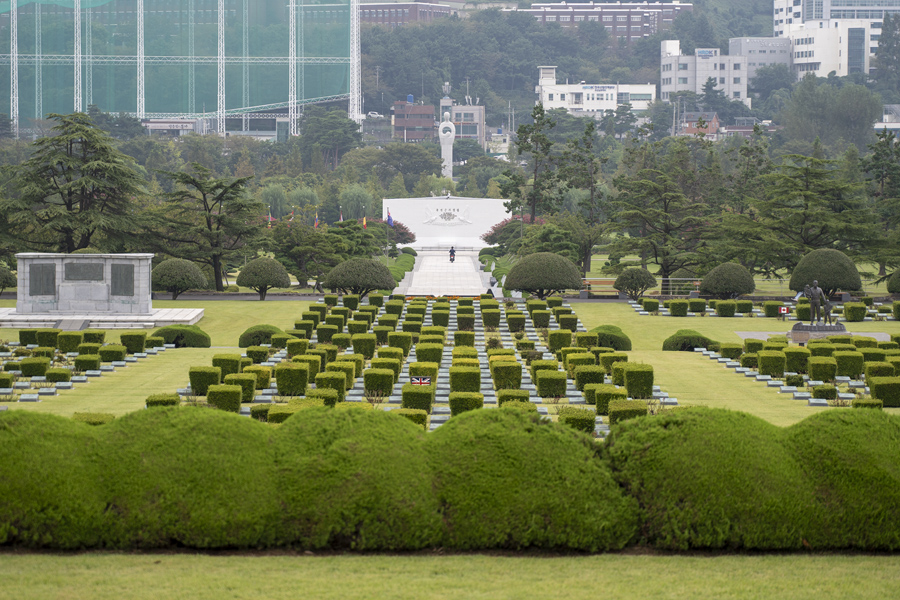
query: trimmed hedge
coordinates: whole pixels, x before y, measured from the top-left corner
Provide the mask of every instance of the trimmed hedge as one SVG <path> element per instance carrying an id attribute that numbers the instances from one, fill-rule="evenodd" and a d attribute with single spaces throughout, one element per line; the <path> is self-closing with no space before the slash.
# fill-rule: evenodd
<path id="1" fill-rule="evenodd" d="M 863 372 L 865 361 L 862 353 L 853 351 L 835 351 L 832 356 L 836 362 L 836 376 L 846 376 L 857 380 Z"/>
<path id="2" fill-rule="evenodd" d="M 659 311 L 659 300 L 651 298 L 643 298 L 641 303 L 642 307 L 645 311 L 653 313 Z"/>
<path id="3" fill-rule="evenodd" d="M 443 356 L 443 344 L 436 344 L 420 343 L 416 345 L 416 356 L 418 361 L 440 363 Z"/>
<path id="4" fill-rule="evenodd" d="M 615 425 L 627 420 L 647 415 L 648 409 L 646 402 L 639 400 L 631 400 L 611 399 L 608 406 L 609 420 L 610 425 Z"/>
<path id="5" fill-rule="evenodd" d="M 483 394 L 475 392 L 459 392 L 451 391 L 449 395 L 449 405 L 452 418 L 465 412 L 482 408 L 484 404 Z"/>
<path id="6" fill-rule="evenodd" d="M 399 376 L 402 369 L 402 360 L 393 358 L 373 358 L 370 364 L 373 369 L 390 369 L 394 375 L 393 379 L 393 383 L 395 383 L 399 380 Z"/>
<path id="7" fill-rule="evenodd" d="M 737 306 L 735 300 L 720 300 L 716 303 L 715 310 L 718 317 L 735 317 Z"/>
<path id="8" fill-rule="evenodd" d="M 807 345 L 812 357 L 825 357 L 832 356 L 835 351 L 835 347 L 834 344 L 828 343 L 811 343 Z"/>
<path id="9" fill-rule="evenodd" d="M 427 422 L 428 414 L 425 410 L 404 408 L 391 410 L 388 414 L 400 416 L 410 421 L 423 429 L 427 429 Z"/>
<path id="10" fill-rule="evenodd" d="M 709 349 L 711 345 L 719 344 L 694 330 L 686 329 L 682 329 L 677 331 L 663 342 L 662 351 L 692 351 L 698 347 Z"/>
<path id="11" fill-rule="evenodd" d="M 536 373 L 537 377 L 536 386 L 538 395 L 543 398 L 563 397 L 566 393 L 567 376 L 565 372 L 549 370 L 541 370 Z"/>
<path id="12" fill-rule="evenodd" d="M 531 316 L 534 327 L 539 329 L 544 328 L 548 328 L 550 324 L 551 311 L 547 310 L 536 310 L 531 311 Z"/>
<path id="13" fill-rule="evenodd" d="M 834 381 L 837 371 L 837 363 L 834 357 L 828 356 L 817 356 L 813 355 L 808 360 L 809 377 L 813 380 L 827 382 Z"/>
<path id="14" fill-rule="evenodd" d="M 623 401 L 627 400 L 627 394 L 625 390 L 609 384 L 590 384 L 586 389 L 586 393 L 588 388 L 592 388 L 594 404 L 599 415 L 608 415 L 609 411 L 610 403 L 614 401 Z"/>
<path id="15" fill-rule="evenodd" d="M 743 346 L 740 344 L 731 344 L 723 343 L 720 344 L 719 353 L 722 357 L 732 360 L 738 360 L 743 352 Z"/>
<path id="16" fill-rule="evenodd" d="M 561 406 L 558 411 L 558 422 L 569 426 L 577 430 L 592 436 L 595 429 L 595 423 L 596 413 L 594 409 L 569 406 Z"/>
<path id="17" fill-rule="evenodd" d="M 328 364 L 326 367 L 326 372 L 342 372 L 345 376 L 345 390 L 348 391 L 355 385 L 356 373 L 357 366 L 353 361 L 338 360 Z"/>
<path id="18" fill-rule="evenodd" d="M 42 329 L 36 329 L 35 336 L 36 342 L 38 346 L 43 347 L 57 348 L 57 339 L 62 330 L 53 328 L 46 328 Z"/>
<path id="19" fill-rule="evenodd" d="M 101 359 L 99 355 L 95 354 L 79 354 L 74 360 L 75 370 L 81 372 L 92 370 L 99 370 L 101 363 Z"/>
<path id="20" fill-rule="evenodd" d="M 478 393 L 481 389 L 481 372 L 479 368 L 467 367 L 450 367 L 449 372 L 450 392 L 467 392 Z"/>
<path id="21" fill-rule="evenodd" d="M 607 374 L 611 374 L 613 364 L 617 362 L 628 362 L 628 355 L 620 352 L 615 352 L 613 353 L 605 353 L 598 355 L 599 363 Z"/>
<path id="22" fill-rule="evenodd" d="M 676 317 L 686 317 L 688 313 L 689 309 L 689 302 L 686 300 L 671 300 L 668 307 L 670 315 Z"/>
<path id="23" fill-rule="evenodd" d="M 470 331 L 458 331 L 458 330 L 454 332 L 454 345 L 458 347 L 465 346 L 470 347 L 474 347 L 475 340 L 475 336 L 474 332 Z"/>
<path id="24" fill-rule="evenodd" d="M 210 386 L 220 384 L 222 380 L 222 375 L 220 367 L 191 367 L 189 370 L 189 378 L 192 395 L 197 396 L 206 396 Z"/>
<path id="25" fill-rule="evenodd" d="M 517 389 L 521 386 L 522 376 L 522 366 L 517 362 L 512 361 L 493 365 L 491 366 L 491 370 L 494 388 L 495 390 L 508 389 Z"/>
<path id="26" fill-rule="evenodd" d="M 867 377 L 867 384 L 870 390 L 871 398 L 882 401 L 884 408 L 892 407 L 893 408 L 900 407 L 900 377 L 892 376 L 894 377 L 873 377 L 870 381 Z"/>
<path id="27" fill-rule="evenodd" d="M 833 400 L 837 398 L 837 388 L 831 384 L 824 384 L 812 388 L 812 397 L 819 399 Z"/>
<path id="28" fill-rule="evenodd" d="M 506 402 L 530 402 L 530 393 L 528 390 L 514 389 L 503 389 L 497 391 L 497 395 L 498 407 L 502 407 Z"/>
<path id="29" fill-rule="evenodd" d="M 120 342 L 126 349 L 128 354 L 144 353 L 147 336 L 146 332 L 138 332 L 134 333 L 120 333 Z"/>
<path id="30" fill-rule="evenodd" d="M 209 386 L 206 396 L 208 405 L 229 412 L 239 412 L 243 393 L 242 389 L 240 385 L 219 384 Z"/>
<path id="31" fill-rule="evenodd" d="M 784 371 L 789 372 L 804 374 L 808 372 L 807 362 L 811 355 L 810 349 L 798 346 L 788 346 L 781 351 L 785 356 L 785 364 Z"/>
<path id="32" fill-rule="evenodd" d="M 364 389 L 366 394 L 378 393 L 385 398 L 391 395 L 395 383 L 398 376 L 393 369 L 379 368 L 368 368 L 363 373 Z M 381 359 L 385 361 L 391 359 Z"/>
<path id="33" fill-rule="evenodd" d="M 51 359 L 48 357 L 40 357 L 35 356 L 23 358 L 18 364 L 19 369 L 23 377 L 29 377 L 44 376 L 50 367 L 51 363 Z"/>
<path id="34" fill-rule="evenodd" d="M 611 348 L 617 351 L 623 352 L 632 350 L 632 343 L 629 337 L 618 326 L 612 325 L 601 325 L 590 330 L 591 333 L 596 333 L 598 337 L 597 345 L 602 347 Z"/>
<path id="35" fill-rule="evenodd" d="M 119 345 L 114 345 L 110 344 L 102 347 L 97 351 L 103 362 L 124 361 L 127 353 L 125 346 Z"/>
<path id="36" fill-rule="evenodd" d="M 146 408 L 177 406 L 181 404 L 181 397 L 176 393 L 162 393 L 148 396 L 145 401 Z"/>
<path id="37" fill-rule="evenodd" d="M 252 346 L 258 346 L 264 344 L 270 344 L 272 335 L 285 333 L 279 328 L 271 325 L 262 324 L 251 326 L 240 335 L 238 345 L 241 348 L 246 348 Z"/>
<path id="38" fill-rule="evenodd" d="M 354 353 L 360 354 L 367 360 L 371 360 L 375 354 L 377 343 L 377 338 L 375 334 L 361 333 L 352 336 L 352 344 Z"/>
<path id="39" fill-rule="evenodd" d="M 347 380 L 345 372 L 341 371 L 327 371 L 318 373 L 315 377 L 315 384 L 317 389 L 332 389 L 336 391 L 338 395 L 338 402 L 344 401 L 347 388 Z"/>
<path id="40" fill-rule="evenodd" d="M 843 315 L 845 320 L 849 322 L 862 322 L 867 315 L 867 307 L 864 303 L 848 302 L 843 305 Z"/>
<path id="41" fill-rule="evenodd" d="M 765 317 L 776 318 L 781 316 L 780 310 L 784 305 L 784 303 L 780 301 L 764 301 L 763 304 L 763 309 Z"/>
<path id="42" fill-rule="evenodd" d="M 598 365 L 581 365 L 574 368 L 574 380 L 576 389 L 580 391 L 584 390 L 586 385 L 599 383 L 603 383 L 605 378 L 605 369 Z"/>
<path id="43" fill-rule="evenodd" d="M 294 362 L 284 362 L 275 366 L 274 371 L 278 394 L 280 396 L 301 396 L 305 395 L 309 380 L 309 367 L 305 364 Z"/>
<path id="44" fill-rule="evenodd" d="M 883 403 L 881 400 L 869 398 L 854 398 L 851 403 L 852 408 L 862 408 L 875 409 L 879 411 L 883 409 Z"/>
<path id="45" fill-rule="evenodd" d="M 83 343 L 84 336 L 82 332 L 76 332 L 67 331 L 63 332 L 60 332 L 57 338 L 57 346 L 60 352 L 66 353 L 77 352 L 79 345 Z"/>
<path id="46" fill-rule="evenodd" d="M 427 413 L 431 413 L 431 407 L 434 400 L 434 386 L 414 385 L 410 383 L 406 383 L 402 387 L 401 393 L 402 397 L 401 404 L 402 408 L 406 408 L 423 410 Z"/>
<path id="47" fill-rule="evenodd" d="M 404 357 L 408 356 L 412 345 L 413 339 L 411 334 L 407 332 L 392 332 L 388 334 L 388 345 L 391 347 L 398 348 L 403 351 Z"/>
<path id="48" fill-rule="evenodd" d="M 223 378 L 231 374 L 236 374 L 241 372 L 241 354 L 215 354 L 212 359 L 212 366 L 220 368 Z"/>
<path id="49" fill-rule="evenodd" d="M 548 345 L 548 349 L 552 354 L 558 351 L 562 348 L 571 346 L 572 342 L 572 330 L 554 330 L 549 332 Z"/>
<path id="50" fill-rule="evenodd" d="M 786 360 L 786 356 L 784 352 L 775 350 L 762 350 L 757 353 L 758 371 L 760 375 L 768 375 L 774 378 L 780 378 L 784 375 Z"/>
<path id="51" fill-rule="evenodd" d="M 45 373 L 46 381 L 51 383 L 71 381 L 72 374 L 72 370 L 67 368 L 48 368 Z M 10 385 L 6 387 L 13 387 Z"/>
<path id="52" fill-rule="evenodd" d="M 309 339 L 292 339 L 287 341 L 285 348 L 289 357 L 297 356 L 305 354 L 309 348 Z"/>
<path id="53" fill-rule="evenodd" d="M 624 384 L 629 396 L 635 399 L 647 399 L 652 397 L 654 377 L 654 373 L 652 365 L 640 363 L 626 363 L 623 369 L 624 380 Z"/>
<path id="54" fill-rule="evenodd" d="M 242 389 L 241 403 L 247 403 L 253 402 L 257 383 L 257 376 L 253 373 L 233 373 L 224 376 L 223 383 L 229 385 L 237 385 Z"/>
<path id="55" fill-rule="evenodd" d="M 269 349 L 262 346 L 253 346 L 246 348 L 247 357 L 251 359 L 254 364 L 258 364 L 267 361 L 269 357 Z"/>

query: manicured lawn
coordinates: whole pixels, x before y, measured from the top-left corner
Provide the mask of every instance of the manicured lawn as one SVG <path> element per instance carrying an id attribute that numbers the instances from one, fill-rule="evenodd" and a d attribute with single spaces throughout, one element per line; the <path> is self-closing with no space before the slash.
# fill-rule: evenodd
<path id="1" fill-rule="evenodd" d="M 55 598 L 100 600 L 186 598 L 195 600 L 308 598 L 325 599 L 516 599 L 529 598 L 594 599 L 598 598 L 753 599 L 791 598 L 795 600 L 894 598 L 900 576 L 900 556 L 834 555 L 671 556 L 661 555 L 624 555 L 523 557 L 472 555 L 440 556 L 427 555 L 395 556 L 371 555 L 304 556 L 286 555 L 252 556 L 212 556 L 189 554 L 119 554 L 87 553 L 70 555 L 0 554 L 0 597 L 21 600 Z"/>

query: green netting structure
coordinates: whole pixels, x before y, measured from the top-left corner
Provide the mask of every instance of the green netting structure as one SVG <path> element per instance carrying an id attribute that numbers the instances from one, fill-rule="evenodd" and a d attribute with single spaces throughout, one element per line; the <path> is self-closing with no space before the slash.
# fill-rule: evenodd
<path id="1" fill-rule="evenodd" d="M 14 19 L 10 0 L 0 1 L 0 90 L 10 90 L 10 94 L 0 94 L 0 112 L 13 116 L 12 74 L 18 72 L 18 117 L 23 124 L 51 113 L 70 113 L 75 109 L 76 63 L 80 63 L 82 111 L 95 104 L 103 112 L 124 113 L 151 118 L 215 116 L 218 102 L 218 0 L 143 0 L 143 59 L 140 60 L 138 0 L 81 0 L 80 5 L 80 53 L 76 53 L 74 0 L 47 1 L 17 0 Z M 295 63 L 297 105 L 347 97 L 349 93 L 350 53 L 350 0 L 224 0 L 224 91 L 226 116 L 277 110 L 288 106 L 290 57 L 290 5 L 294 5 L 296 36 Z M 143 107 L 139 101 L 139 73 L 143 71 Z"/>

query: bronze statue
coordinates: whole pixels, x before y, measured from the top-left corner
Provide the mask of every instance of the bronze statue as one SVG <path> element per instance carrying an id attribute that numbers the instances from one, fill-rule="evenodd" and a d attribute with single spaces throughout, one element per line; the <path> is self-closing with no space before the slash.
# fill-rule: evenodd
<path id="1" fill-rule="evenodd" d="M 814 280 L 811 286 L 807 286 L 804 291 L 804 295 L 810 300 L 810 325 L 813 325 L 822 320 L 822 311 L 821 309 L 823 301 L 827 301 L 823 290 L 818 285 L 818 281 Z"/>

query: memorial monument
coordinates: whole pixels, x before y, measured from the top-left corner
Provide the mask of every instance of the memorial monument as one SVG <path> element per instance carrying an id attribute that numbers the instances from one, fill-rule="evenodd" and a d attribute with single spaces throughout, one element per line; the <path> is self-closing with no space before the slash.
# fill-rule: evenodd
<path id="1" fill-rule="evenodd" d="M 831 323 L 831 304 L 825 293 L 819 285 L 817 280 L 814 280 L 811 285 L 806 285 L 802 294 L 809 299 L 810 309 L 810 321 L 808 325 L 801 322 L 794 325 L 791 331 L 791 340 L 798 343 L 805 343 L 812 339 L 825 338 L 831 335 L 847 333 L 844 325 L 840 323 Z M 823 303 L 825 323 L 820 323 L 823 319 Z"/>
<path id="2" fill-rule="evenodd" d="M 439 127 L 439 140 L 441 149 L 442 167 L 442 177 L 452 179 L 453 171 L 453 145 L 455 140 L 456 130 L 454 123 L 450 119 L 450 112 L 444 112 L 442 121 Z"/>

